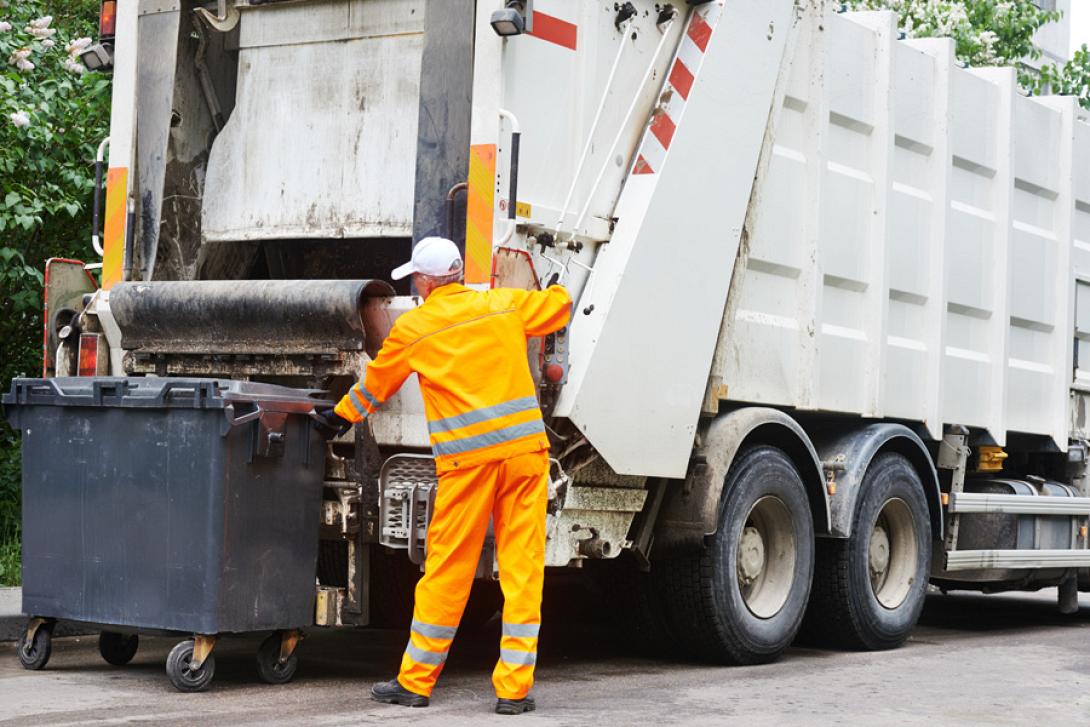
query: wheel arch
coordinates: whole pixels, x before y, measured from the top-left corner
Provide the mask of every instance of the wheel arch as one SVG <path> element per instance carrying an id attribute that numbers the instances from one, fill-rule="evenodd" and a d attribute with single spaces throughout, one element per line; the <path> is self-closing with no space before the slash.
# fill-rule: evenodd
<path id="1" fill-rule="evenodd" d="M 701 432 L 700 442 L 685 480 L 671 492 L 656 525 L 655 551 L 673 551 L 701 548 L 706 537 L 716 532 L 719 508 L 729 470 L 737 454 L 745 447 L 756 445 L 771 445 L 783 450 L 796 466 L 808 495 L 816 534 L 828 534 L 831 520 L 830 507 L 820 461 L 813 443 L 798 422 L 782 411 L 764 407 L 744 407 L 720 415 Z"/>
<path id="2" fill-rule="evenodd" d="M 875 457 L 884 452 L 894 452 L 905 457 L 917 473 L 922 484 L 930 518 L 933 539 L 941 538 L 943 524 L 941 494 L 936 470 L 930 454 L 920 437 L 905 425 L 892 423 L 874 423 L 828 434 L 815 432 L 813 439 L 817 453 L 824 467 L 834 473 L 836 493 L 830 500 L 830 525 L 829 534 L 835 537 L 849 537 L 855 508 L 867 470 Z"/>

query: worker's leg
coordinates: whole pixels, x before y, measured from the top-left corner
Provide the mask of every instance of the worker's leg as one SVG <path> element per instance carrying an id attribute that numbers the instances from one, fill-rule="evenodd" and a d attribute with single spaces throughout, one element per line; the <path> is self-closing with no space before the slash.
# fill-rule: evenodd
<path id="1" fill-rule="evenodd" d="M 421 695 L 430 695 L 445 660 L 468 597 L 486 534 L 494 496 L 498 462 L 441 474 L 435 500 L 433 516 L 427 532 L 427 550 L 424 574 L 416 586 L 414 614 L 409 641 L 402 662 L 398 680 L 404 688 Z"/>
<path id="2" fill-rule="evenodd" d="M 549 464 L 547 451 L 517 456 L 506 461 L 498 474 L 493 520 L 501 584 L 504 600 L 500 657 L 493 674 L 493 681 L 497 696 L 502 699 L 523 699 L 532 687 L 540 620 L 544 568 L 545 534 Z"/>

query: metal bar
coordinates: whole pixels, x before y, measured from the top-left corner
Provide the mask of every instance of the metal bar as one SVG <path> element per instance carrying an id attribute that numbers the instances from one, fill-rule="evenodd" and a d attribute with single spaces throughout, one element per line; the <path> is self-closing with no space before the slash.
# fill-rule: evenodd
<path id="1" fill-rule="evenodd" d="M 423 47 L 421 54 L 418 124 L 415 165 L 415 190 L 412 235 L 414 245 L 425 237 L 442 234 L 444 226 L 444 197 L 451 187 L 468 178 L 472 112 L 475 6 L 474 0 L 425 0 Z M 451 230 L 449 237 L 457 242 L 462 230 Z"/>
<path id="2" fill-rule="evenodd" d="M 510 143 L 509 186 L 507 218 L 512 221 L 516 218 L 517 196 L 517 185 L 519 169 L 519 163 L 521 128 L 517 118 L 513 113 L 506 109 L 500 108 L 498 112 L 500 117 L 507 120 L 510 126 Z M 509 231 L 514 231 L 512 226 Z"/>
<path id="3" fill-rule="evenodd" d="M 194 647 L 190 665 L 191 670 L 199 670 L 212 652 L 219 635 L 204 635 L 198 634 L 194 636 Z"/>
<path id="4" fill-rule="evenodd" d="M 967 461 L 970 450 L 966 445 L 967 431 L 960 427 L 948 427 L 939 448 L 938 463 L 939 468 L 951 470 L 951 485 L 950 496 L 963 493 Z M 959 518 L 956 514 L 948 519 L 945 540 L 945 551 L 950 552 L 956 551 L 960 524 Z"/>
<path id="5" fill-rule="evenodd" d="M 509 183 L 508 219 L 512 220 L 516 219 L 517 202 L 517 188 L 519 169 L 520 139 L 521 133 L 517 131 L 511 133 L 510 148 L 510 153 L 511 157 L 509 174 L 510 178 Z"/>
<path id="6" fill-rule="evenodd" d="M 639 102 L 645 87 L 652 76 L 674 21 L 672 18 L 662 30 L 662 34 L 642 77 L 633 95 L 622 122 L 609 147 L 604 160 L 593 182 L 569 236 L 569 241 L 574 239 L 576 232 L 584 222 L 602 180 L 606 172 L 611 167 L 613 153 L 628 128 Z M 636 154 L 635 146 L 630 154 Z M 626 159 L 626 166 L 630 163 L 631 159 Z"/>
<path id="7" fill-rule="evenodd" d="M 580 178 L 591 148 L 593 140 L 610 92 L 621 59 L 628 44 L 627 40 L 628 26 L 623 33 L 602 93 L 595 115 L 588 133 L 574 174 L 559 214 L 553 236 L 558 236 Z"/>
<path id="8" fill-rule="evenodd" d="M 92 247 L 101 258 L 104 254 L 104 250 L 101 243 L 101 209 L 105 166 L 105 150 L 110 141 L 108 136 L 100 142 L 96 152 L 95 165 L 95 183 L 93 197 L 92 220 Z"/>
<path id="9" fill-rule="evenodd" d="M 47 621 L 45 618 L 35 617 L 28 620 L 24 640 L 24 653 L 29 654 L 33 648 L 34 640 L 38 631 Z"/>
<path id="10" fill-rule="evenodd" d="M 1051 515 L 1083 515 L 1090 514 L 1090 498 L 1033 496 L 954 492 L 950 494 L 949 512 L 954 513 L 995 513 Z"/>
<path id="11" fill-rule="evenodd" d="M 1090 550 L 967 550 L 946 553 L 946 571 L 955 571 L 991 569 L 1077 568 L 1082 567 L 1090 567 Z"/>
<path id="12" fill-rule="evenodd" d="M 290 630 L 281 633 L 281 643 L 278 661 L 282 666 L 288 661 L 303 638 L 303 634 L 298 630 Z"/>

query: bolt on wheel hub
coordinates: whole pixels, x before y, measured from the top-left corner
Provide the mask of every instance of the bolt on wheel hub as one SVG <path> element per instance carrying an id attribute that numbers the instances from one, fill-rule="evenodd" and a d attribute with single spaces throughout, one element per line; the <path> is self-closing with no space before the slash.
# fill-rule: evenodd
<path id="1" fill-rule="evenodd" d="M 791 514 L 784 502 L 773 494 L 758 499 L 751 508 L 737 542 L 736 563 L 737 582 L 741 597 L 749 611 L 757 618 L 768 619 L 779 613 L 788 599 L 793 581 L 798 546 Z"/>
<path id="2" fill-rule="evenodd" d="M 879 523 L 871 534 L 869 553 L 869 565 L 872 579 L 880 578 L 885 575 L 888 569 L 890 557 L 890 544 L 886 529 Z"/>
<path id="3" fill-rule="evenodd" d="M 743 532 L 739 548 L 739 573 L 740 579 L 747 583 L 751 583 L 759 577 L 764 569 L 766 557 L 764 541 L 760 531 L 753 527 L 746 527 Z"/>
<path id="4" fill-rule="evenodd" d="M 890 498 L 882 507 L 874 523 L 869 540 L 868 567 L 872 591 L 879 604 L 888 609 L 894 609 L 902 605 L 908 597 L 916 580 L 918 553 L 916 525 L 911 510 L 905 501 L 899 498 Z"/>

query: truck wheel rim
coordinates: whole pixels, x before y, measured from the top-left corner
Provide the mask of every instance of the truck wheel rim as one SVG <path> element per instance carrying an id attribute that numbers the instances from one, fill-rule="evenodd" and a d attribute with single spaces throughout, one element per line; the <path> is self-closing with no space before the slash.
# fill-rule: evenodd
<path id="1" fill-rule="evenodd" d="M 790 511 L 779 497 L 767 496 L 759 499 L 750 510 L 739 540 L 736 565 L 739 588 L 744 602 L 752 614 L 765 620 L 774 616 L 782 609 L 788 598 L 794 578 L 797 545 Z"/>
<path id="2" fill-rule="evenodd" d="M 868 557 L 868 568 L 872 590 L 879 603 L 887 609 L 894 609 L 902 605 L 907 598 L 915 579 L 918 555 L 915 524 L 910 510 L 906 502 L 899 498 L 892 498 L 884 504 L 873 526 L 869 540 Z"/>

